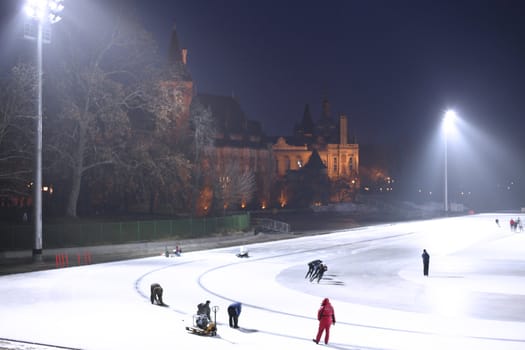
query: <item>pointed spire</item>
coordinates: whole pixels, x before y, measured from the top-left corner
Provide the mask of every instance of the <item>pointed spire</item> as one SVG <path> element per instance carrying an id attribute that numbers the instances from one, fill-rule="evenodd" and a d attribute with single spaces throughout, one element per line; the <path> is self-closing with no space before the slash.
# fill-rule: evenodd
<path id="1" fill-rule="evenodd" d="M 305 107 L 303 115 L 303 120 L 311 120 L 311 116 L 309 104 L 305 104 Z"/>
<path id="2" fill-rule="evenodd" d="M 303 115 L 302 124 L 302 128 L 304 133 L 311 134 L 313 133 L 314 124 L 312 118 L 310 111 L 309 104 L 306 104 L 305 107 Z"/>
<path id="3" fill-rule="evenodd" d="M 182 52 L 180 47 L 178 38 L 176 30 L 176 25 L 174 24 L 172 29 L 172 33 L 170 43 L 169 54 L 168 58 L 170 66 L 171 65 L 177 64 L 183 62 Z"/>
<path id="4" fill-rule="evenodd" d="M 327 168 L 322 161 L 318 152 L 317 149 L 314 148 L 306 165 L 303 167 L 304 171 L 313 171 L 324 170 Z"/>
<path id="5" fill-rule="evenodd" d="M 323 99 L 322 108 L 322 117 L 328 119 L 330 118 L 330 105 L 327 98 L 326 97 Z"/>

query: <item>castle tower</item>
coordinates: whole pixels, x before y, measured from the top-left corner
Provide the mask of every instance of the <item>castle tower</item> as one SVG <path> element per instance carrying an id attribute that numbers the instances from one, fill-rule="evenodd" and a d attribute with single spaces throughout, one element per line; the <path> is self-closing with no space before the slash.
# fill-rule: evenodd
<path id="1" fill-rule="evenodd" d="M 174 23 L 172 30 L 168 55 L 168 62 L 170 66 L 175 65 L 178 63 L 183 63 L 183 58 L 182 51 L 180 47 L 177 33 L 176 29 L 176 25 Z"/>
<path id="2" fill-rule="evenodd" d="M 302 124 L 301 122 L 302 130 L 304 135 L 310 137 L 313 135 L 313 131 L 314 125 L 308 104 L 306 104 L 305 107 L 303 115 Z"/>
<path id="3" fill-rule="evenodd" d="M 327 98 L 325 97 L 322 103 L 322 112 L 320 120 L 316 123 L 315 128 L 315 141 L 318 147 L 323 148 L 330 143 L 337 143 L 339 136 L 337 130 L 337 125 L 332 119 L 330 115 L 330 105 Z"/>
<path id="4" fill-rule="evenodd" d="M 339 130 L 340 128 L 340 137 L 339 144 L 344 145 L 348 144 L 348 123 L 347 116 L 343 114 L 340 117 Z"/>
<path id="5" fill-rule="evenodd" d="M 322 106 L 322 119 L 329 119 L 330 117 L 330 105 L 328 100 L 326 97 L 323 99 Z"/>
<path id="6" fill-rule="evenodd" d="M 177 122 L 180 127 L 176 129 L 183 133 L 187 130 L 189 125 L 190 107 L 193 97 L 193 82 L 187 66 L 187 50 L 180 47 L 179 41 L 175 24 L 174 23 L 170 40 L 170 45 L 168 53 L 168 68 L 169 74 L 165 80 L 160 83 L 173 98 L 173 103 L 178 106 L 177 110 L 173 117 Z"/>
<path id="7" fill-rule="evenodd" d="M 310 109 L 308 104 L 306 104 L 305 107 L 302 120 L 300 123 L 295 126 L 295 135 L 299 141 L 305 144 L 309 144 L 313 142 L 314 128 L 314 123 L 311 116 Z"/>

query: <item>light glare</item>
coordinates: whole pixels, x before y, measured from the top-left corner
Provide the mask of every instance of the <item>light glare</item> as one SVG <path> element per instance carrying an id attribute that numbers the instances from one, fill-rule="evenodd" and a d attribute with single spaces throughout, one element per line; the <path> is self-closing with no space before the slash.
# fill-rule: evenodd
<path id="1" fill-rule="evenodd" d="M 452 130 L 455 123 L 457 116 L 454 110 L 447 110 L 445 113 L 443 120 L 443 128 L 446 133 L 448 133 Z"/>
<path id="2" fill-rule="evenodd" d="M 61 18 L 58 14 L 64 9 L 62 2 L 64 0 L 27 0 L 27 1 L 24 7 L 24 11 L 28 17 L 34 18 L 40 21 L 48 21 L 53 24 L 61 20 Z"/>

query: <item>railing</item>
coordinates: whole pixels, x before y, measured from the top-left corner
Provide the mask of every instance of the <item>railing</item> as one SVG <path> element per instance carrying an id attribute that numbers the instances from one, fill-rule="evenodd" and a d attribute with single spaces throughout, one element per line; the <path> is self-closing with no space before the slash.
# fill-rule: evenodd
<path id="1" fill-rule="evenodd" d="M 290 225 L 287 223 L 265 218 L 253 218 L 252 221 L 252 226 L 254 226 L 255 233 L 262 232 L 277 232 L 286 233 L 290 232 Z"/>
<path id="2" fill-rule="evenodd" d="M 94 245 L 117 244 L 168 239 L 197 238 L 219 233 L 241 231 L 250 228 L 250 214 L 243 214 L 223 217 L 203 218 L 192 218 L 177 220 L 136 221 L 111 223 L 105 222 L 97 222 L 73 224 L 43 224 L 43 243 L 44 249 Z M 0 251 L 31 249 L 33 245 L 33 228 L 31 224 L 23 225 L 0 226 Z"/>

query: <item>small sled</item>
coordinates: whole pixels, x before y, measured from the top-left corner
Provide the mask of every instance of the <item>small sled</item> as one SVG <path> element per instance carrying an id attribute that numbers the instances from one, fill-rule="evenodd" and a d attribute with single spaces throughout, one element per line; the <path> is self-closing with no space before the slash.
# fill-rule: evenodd
<path id="1" fill-rule="evenodd" d="M 238 254 L 236 254 L 237 257 L 242 258 L 248 258 L 249 256 L 248 250 L 246 250 L 244 246 L 241 246 Z"/>
<path id="2" fill-rule="evenodd" d="M 216 336 L 217 332 L 216 324 L 209 319 L 206 315 L 193 315 L 193 326 L 186 326 L 186 330 L 193 334 L 204 336 Z"/>

